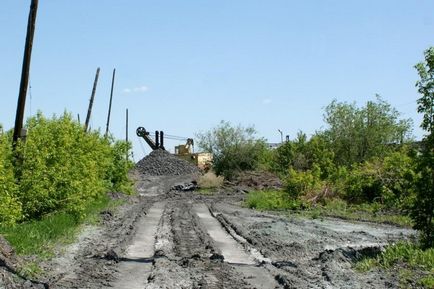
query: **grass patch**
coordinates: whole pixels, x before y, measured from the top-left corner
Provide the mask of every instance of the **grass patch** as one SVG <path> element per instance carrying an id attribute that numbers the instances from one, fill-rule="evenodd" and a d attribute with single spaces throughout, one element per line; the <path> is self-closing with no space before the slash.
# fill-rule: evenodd
<path id="1" fill-rule="evenodd" d="M 332 199 L 334 200 L 329 200 L 323 205 L 318 205 L 310 207 L 302 213 L 303 215 L 314 218 L 325 217 L 336 217 L 350 220 L 367 221 L 391 224 L 408 227 L 412 227 L 412 220 L 407 216 L 394 213 L 390 213 L 382 211 L 382 207 L 378 203 L 355 205 L 348 204 L 344 201 L 339 199 Z"/>
<path id="2" fill-rule="evenodd" d="M 326 217 L 335 217 L 350 220 L 366 221 L 398 225 L 408 227 L 412 227 L 412 220 L 407 216 L 383 212 L 381 205 L 375 203 L 373 204 L 351 205 L 340 199 L 336 199 L 328 200 L 324 205 L 308 206 L 305 202 L 290 197 L 285 191 L 275 190 L 267 191 L 254 191 L 249 193 L 245 202 L 245 206 L 259 210 L 289 210 L 294 211 L 303 216 L 315 219 Z"/>
<path id="3" fill-rule="evenodd" d="M 196 192 L 201 195 L 204 195 L 208 196 L 212 195 L 216 193 L 216 189 L 214 188 L 199 188 Z"/>
<path id="4" fill-rule="evenodd" d="M 297 209 L 303 207 L 303 203 L 299 200 L 295 200 L 290 198 L 287 193 L 283 191 L 275 190 L 271 190 L 267 191 L 253 191 L 247 194 L 247 198 L 245 202 L 245 206 L 255 209 L 260 210 L 292 210 Z"/>
<path id="5" fill-rule="evenodd" d="M 45 216 L 40 220 L 36 220 L 23 223 L 12 226 L 0 226 L 0 234 L 5 237 L 19 255 L 35 255 L 41 258 L 47 258 L 53 255 L 53 249 L 56 244 L 62 243 L 66 244 L 74 241 L 80 225 L 84 223 L 95 223 L 99 221 L 99 214 L 101 210 L 118 205 L 118 201 L 113 202 L 106 196 L 91 203 L 86 207 L 84 212 L 85 218 L 79 220 L 73 215 L 66 212 L 58 212 Z"/>
<path id="6" fill-rule="evenodd" d="M 366 258 L 355 264 L 355 269 L 361 272 L 365 272 L 370 270 L 375 267 L 380 267 L 387 270 L 398 268 L 401 285 L 406 286 L 412 283 L 429 288 L 434 288 L 434 248 L 423 250 L 414 244 L 406 242 L 402 242 L 387 247 L 386 250 L 376 257 L 372 258 Z"/>

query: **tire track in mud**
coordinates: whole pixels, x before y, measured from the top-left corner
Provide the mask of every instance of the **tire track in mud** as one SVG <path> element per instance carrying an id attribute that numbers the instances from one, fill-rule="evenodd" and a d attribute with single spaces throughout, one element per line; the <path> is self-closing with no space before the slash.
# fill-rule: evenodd
<path id="1" fill-rule="evenodd" d="M 354 271 L 353 266 L 355 261 L 367 256 L 374 256 L 379 253 L 384 245 L 394 241 L 411 237 L 413 231 L 388 225 L 368 223 L 348 222 L 330 219 L 322 220 L 313 220 L 298 218 L 282 218 L 281 216 L 258 212 L 220 202 L 211 202 L 211 212 L 218 211 L 216 217 L 227 230 L 241 236 L 241 243 L 246 242 L 245 247 L 252 247 L 258 250 L 270 259 L 271 263 L 263 265 L 275 278 L 283 288 L 394 288 L 397 284 L 393 276 L 386 276 L 378 271 L 373 271 L 362 274 Z"/>
<path id="2" fill-rule="evenodd" d="M 224 229 L 221 225 L 219 221 L 211 214 L 208 208 L 205 204 L 197 204 L 193 206 L 193 210 L 198 216 L 200 220 L 206 229 L 211 238 L 215 241 L 216 245 L 221 252 L 224 258 L 224 261 L 230 263 L 235 264 L 254 265 L 256 261 L 242 249 L 244 248 L 230 235 Z"/>
<path id="3" fill-rule="evenodd" d="M 148 279 L 148 284 L 144 287 L 149 289 L 160 288 L 241 288 L 239 282 L 235 281 L 229 276 L 230 274 L 219 260 L 212 260 L 211 256 L 218 256 L 221 254 L 216 251 L 212 240 L 206 233 L 201 226 L 196 215 L 192 211 L 192 204 L 186 200 L 179 200 L 169 202 L 164 213 L 157 233 L 156 246 L 156 256 L 153 266 L 152 273 Z M 229 286 L 228 281 L 238 285 L 234 287 Z"/>
<path id="4" fill-rule="evenodd" d="M 210 213 L 206 204 L 193 202 L 186 199 L 174 201 L 169 201 L 161 219 L 156 237 L 156 253 L 151 273 L 144 288 L 150 289 L 159 288 L 201 288 L 205 289 L 224 288 L 242 289 L 253 288 L 280 288 L 274 276 L 262 267 L 258 267 L 253 257 L 230 235 Z"/>
<path id="5" fill-rule="evenodd" d="M 120 258 L 120 263 L 118 267 L 120 278 L 113 284 L 113 288 L 126 289 L 144 288 L 143 287 L 152 269 L 152 264 L 155 251 L 154 247 L 155 237 L 165 204 L 160 202 L 158 202 L 151 207 L 148 212 L 136 225 L 138 228 L 132 242 L 128 247 L 123 257 Z"/>

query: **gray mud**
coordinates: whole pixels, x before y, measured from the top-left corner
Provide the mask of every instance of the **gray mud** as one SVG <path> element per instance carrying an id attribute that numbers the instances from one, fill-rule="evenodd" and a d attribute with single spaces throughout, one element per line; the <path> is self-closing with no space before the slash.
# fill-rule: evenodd
<path id="1" fill-rule="evenodd" d="M 106 216 L 100 226 L 86 228 L 76 243 L 59 252 L 58 256 L 44 266 L 49 274 L 42 280 L 52 288 L 234 288 L 262 288 L 396 288 L 398 284 L 396 278 L 379 271 L 361 274 L 353 270 L 354 261 L 366 256 L 375 256 L 387 244 L 411 237 L 414 231 L 387 225 L 346 221 L 331 219 L 311 220 L 298 217 L 288 218 L 243 208 L 238 203 L 244 197 L 242 192 L 229 195 L 225 193 L 206 197 L 190 192 L 174 191 L 174 187 L 191 182 L 195 176 L 146 176 L 135 172 L 137 196 L 129 198 L 127 202 Z"/>

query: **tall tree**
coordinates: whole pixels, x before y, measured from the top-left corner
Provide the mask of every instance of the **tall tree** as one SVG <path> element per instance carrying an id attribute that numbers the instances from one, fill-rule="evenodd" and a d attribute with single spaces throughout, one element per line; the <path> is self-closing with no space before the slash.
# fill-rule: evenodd
<path id="1" fill-rule="evenodd" d="M 421 177 L 417 183 L 417 196 L 411 214 L 415 222 L 415 228 L 421 231 L 421 236 L 422 244 L 426 247 L 434 247 L 434 46 L 424 51 L 425 61 L 416 64 L 415 68 L 417 69 L 420 79 L 416 83 L 417 91 L 422 95 L 418 100 L 418 112 L 423 114 L 423 118 L 421 126 L 428 133 L 423 140 L 423 149 L 422 154 L 419 160 L 419 169 Z"/>
<path id="2" fill-rule="evenodd" d="M 234 126 L 230 123 L 222 120 L 219 125 L 206 132 L 196 134 L 198 146 L 204 150 L 213 154 L 213 168 L 218 175 L 222 175 L 229 180 L 236 174 L 241 171 L 252 170 L 256 169 L 260 163 L 261 157 L 266 148 L 265 141 L 256 137 L 256 131 L 253 126 L 245 127 L 240 125 Z"/>
<path id="3" fill-rule="evenodd" d="M 340 165 L 350 165 L 354 163 L 362 162 L 376 156 L 382 157 L 389 151 L 392 144 L 397 144 L 401 143 L 411 135 L 411 121 L 408 119 L 399 119 L 400 113 L 378 95 L 376 95 L 376 101 L 368 101 L 366 106 L 360 108 L 353 104 L 337 102 L 336 100 L 326 107 L 324 118 L 329 127 L 325 132 L 325 134 L 331 143 L 334 153 L 336 163 Z"/>

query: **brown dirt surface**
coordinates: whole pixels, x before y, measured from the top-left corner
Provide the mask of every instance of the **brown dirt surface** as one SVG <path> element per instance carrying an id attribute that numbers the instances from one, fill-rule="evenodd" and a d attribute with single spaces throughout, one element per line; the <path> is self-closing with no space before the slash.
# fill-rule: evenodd
<path id="1" fill-rule="evenodd" d="M 239 173 L 231 183 L 231 184 L 241 188 L 242 189 L 251 190 L 278 189 L 282 188 L 282 182 L 279 177 L 274 174 L 270 172 L 264 171 L 248 171 Z"/>

